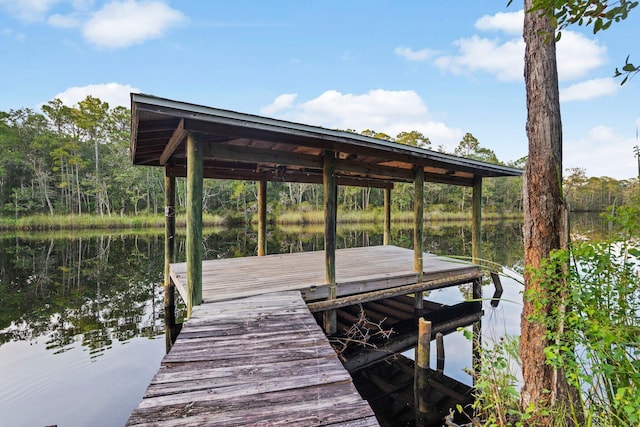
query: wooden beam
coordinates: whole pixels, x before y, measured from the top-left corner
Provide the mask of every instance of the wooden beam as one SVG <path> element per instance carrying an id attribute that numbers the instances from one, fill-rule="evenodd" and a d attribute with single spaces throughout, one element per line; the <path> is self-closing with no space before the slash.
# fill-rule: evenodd
<path id="1" fill-rule="evenodd" d="M 212 159 L 236 161 L 267 164 L 274 165 L 291 165 L 299 167 L 304 167 L 322 169 L 322 157 L 286 151 L 279 151 L 227 144 L 211 143 L 205 144 L 204 155 L 205 159 L 212 158 Z"/>
<path id="2" fill-rule="evenodd" d="M 300 172 L 293 170 L 287 170 L 284 176 L 280 176 L 275 170 L 263 170 L 259 171 L 253 170 L 224 168 L 226 169 L 204 169 L 203 174 L 204 178 L 241 180 L 258 181 L 263 180 L 277 182 L 296 182 L 318 184 L 323 184 L 323 178 L 321 173 Z M 368 187 L 375 188 L 387 188 L 392 189 L 395 185 L 391 182 L 382 180 L 345 177 L 335 176 L 336 185 L 343 186 Z M 169 167 L 169 172 L 170 176 L 179 177 L 186 177 L 186 166 L 182 165 L 174 165 Z"/>
<path id="3" fill-rule="evenodd" d="M 202 207 L 203 185 L 203 166 L 202 149 L 200 145 L 201 135 L 189 131 L 187 138 L 187 219 L 186 253 L 188 301 L 186 301 L 187 307 L 187 314 L 189 318 L 193 306 L 201 304 L 202 300 Z"/>
<path id="4" fill-rule="evenodd" d="M 390 245 L 391 233 L 391 189 L 386 188 L 384 191 L 384 224 L 383 245 Z"/>
<path id="5" fill-rule="evenodd" d="M 480 262 L 482 255 L 481 245 L 482 235 L 481 222 L 482 200 L 482 177 L 476 176 L 473 180 L 472 207 L 472 259 L 474 263 Z"/>
<path id="6" fill-rule="evenodd" d="M 418 275 L 418 281 L 423 281 L 423 256 L 424 248 L 423 241 L 424 219 L 424 169 L 421 167 L 415 167 L 414 190 L 414 240 L 413 244 L 414 248 L 414 270 Z M 423 309 L 423 296 L 422 292 L 415 292 L 415 309 Z"/>
<path id="7" fill-rule="evenodd" d="M 184 119 L 181 119 L 164 149 L 160 157 L 159 163 L 162 165 L 165 165 L 178 146 L 182 143 L 187 136 L 187 132 L 184 128 Z"/>
<path id="8" fill-rule="evenodd" d="M 267 184 L 266 180 L 260 180 L 258 183 L 258 240 L 257 247 L 258 256 L 263 256 L 267 254 L 266 226 L 267 220 Z"/>
<path id="9" fill-rule="evenodd" d="M 328 286 L 328 300 L 335 300 L 337 295 L 336 284 L 336 266 L 335 262 L 336 242 L 337 208 L 337 187 L 335 179 L 335 153 L 332 151 L 326 151 L 323 160 L 323 187 L 325 232 L 324 233 L 325 271 L 325 281 Z M 325 333 L 330 334 L 335 334 L 337 327 L 337 319 L 335 310 L 327 310 L 324 315 L 324 325 Z"/>
<path id="10" fill-rule="evenodd" d="M 379 176 L 387 178 L 391 178 L 404 181 L 411 181 L 414 175 L 413 170 L 404 168 L 358 162 L 350 159 L 336 159 L 336 164 L 335 168 L 337 173 L 351 173 L 367 175 Z"/>
<path id="11" fill-rule="evenodd" d="M 475 272 L 466 273 L 411 284 L 393 287 L 385 289 L 351 295 L 331 300 L 327 300 L 307 303 L 307 308 L 312 312 L 318 312 L 332 309 L 336 309 L 352 305 L 414 293 L 420 291 L 438 289 L 476 281 L 482 277 L 483 273 L 477 271 Z"/>

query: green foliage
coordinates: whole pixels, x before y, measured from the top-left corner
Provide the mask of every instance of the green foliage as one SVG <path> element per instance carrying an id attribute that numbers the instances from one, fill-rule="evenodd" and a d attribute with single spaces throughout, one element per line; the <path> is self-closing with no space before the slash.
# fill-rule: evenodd
<path id="1" fill-rule="evenodd" d="M 519 410 L 519 381 L 517 373 L 520 366 L 518 347 L 519 340 L 517 336 L 508 336 L 482 349 L 480 365 L 473 369 L 480 369 L 473 373 L 475 380 L 475 401 L 471 408 L 457 408 L 462 412 L 475 414 L 478 420 L 482 420 L 482 425 L 487 427 L 508 426 L 506 425 L 522 426 L 524 421 L 528 419 L 529 415 Z M 469 330 L 464 330 L 465 336 L 469 339 L 473 339 L 472 335 Z"/>
<path id="2" fill-rule="evenodd" d="M 640 251 L 637 240 L 640 235 L 640 208 L 636 205 L 623 207 L 608 218 L 618 226 L 620 233 L 612 240 L 574 244 L 570 251 L 555 251 L 535 273 L 534 278 L 549 290 L 554 289 L 549 301 L 535 294 L 527 295 L 541 310 L 554 299 L 557 303 L 559 294 L 564 296 L 564 303 L 552 305 L 551 316 L 538 315 L 533 318 L 547 328 L 550 345 L 546 350 L 547 362 L 556 368 L 564 369 L 571 384 L 583 392 L 583 406 L 585 418 L 597 425 L 639 425 L 640 414 L 637 410 L 640 406 L 640 304 Z"/>
<path id="3" fill-rule="evenodd" d="M 547 15 L 554 27 L 558 29 L 556 39 L 561 40 L 561 30 L 571 25 L 592 26 L 594 34 L 609 29 L 614 22 L 618 23 L 626 19 L 631 11 L 638 6 L 638 1 L 620 0 L 616 1 L 598 0 L 533 0 L 533 7 L 527 12 L 538 12 Z M 621 69 L 615 69 L 614 77 L 624 76 L 621 85 L 634 75 L 640 72 L 640 67 L 629 62 L 629 56 L 626 57 L 625 64 Z"/>
<path id="4" fill-rule="evenodd" d="M 570 418 L 575 424 L 591 426 L 640 426 L 640 294 L 640 200 L 636 200 L 628 206 L 621 207 L 605 218 L 615 224 L 616 234 L 607 240 L 574 243 L 569 250 L 553 251 L 538 269 L 531 271 L 533 281 L 540 284 L 542 291 L 530 291 L 524 297 L 533 302 L 535 308 L 530 320 L 542 325 L 547 331 L 549 346 L 544 350 L 548 364 L 565 372 L 570 385 L 581 393 L 573 408 L 535 407 L 521 409 L 514 366 L 518 365 L 518 347 L 516 338 L 509 337 L 482 349 L 482 362 L 476 376 L 477 401 L 472 409 L 480 421 L 473 425 L 498 426 L 536 425 L 537 415 L 552 416 L 553 425 L 562 425 Z"/>

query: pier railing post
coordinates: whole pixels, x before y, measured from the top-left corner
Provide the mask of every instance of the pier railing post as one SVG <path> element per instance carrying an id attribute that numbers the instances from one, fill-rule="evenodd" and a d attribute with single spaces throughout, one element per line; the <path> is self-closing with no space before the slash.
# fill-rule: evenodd
<path id="1" fill-rule="evenodd" d="M 325 256 L 325 280 L 329 289 L 328 299 L 335 299 L 337 296 L 335 263 L 336 241 L 337 211 L 337 188 L 335 176 L 335 153 L 332 151 L 326 151 L 324 156 L 323 165 L 323 187 L 325 234 L 324 232 Z M 324 325 L 325 333 L 332 334 L 336 332 L 337 328 L 337 319 L 335 309 L 325 311 L 324 316 Z"/>
<path id="2" fill-rule="evenodd" d="M 424 168 L 421 166 L 415 166 L 414 191 L 414 243 L 414 270 L 417 274 L 417 282 L 423 282 L 423 254 L 424 250 L 423 243 L 424 217 Z M 415 292 L 415 308 L 419 310 L 423 309 L 423 295 L 422 291 Z"/>
<path id="3" fill-rule="evenodd" d="M 203 150 L 201 137 L 198 133 L 189 132 L 187 138 L 187 225 L 186 248 L 187 280 L 187 289 L 188 297 L 186 302 L 187 308 L 187 316 L 190 317 L 193 306 L 201 304 L 202 300 L 202 207 L 203 185 Z"/>

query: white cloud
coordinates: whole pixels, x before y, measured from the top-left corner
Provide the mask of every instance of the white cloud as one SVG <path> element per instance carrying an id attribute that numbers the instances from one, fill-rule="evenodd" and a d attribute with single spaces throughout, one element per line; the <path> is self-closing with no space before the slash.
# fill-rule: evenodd
<path id="1" fill-rule="evenodd" d="M 443 70 L 459 74 L 469 74 L 476 71 L 484 71 L 494 75 L 501 81 L 519 81 L 523 79 L 525 43 L 521 37 L 505 40 L 484 38 L 474 34 L 471 38 L 462 38 L 453 43 L 459 47 L 457 55 L 441 56 L 435 59 L 435 64 Z M 602 46 L 595 40 L 590 39 L 581 34 L 568 30 L 564 30 L 560 41 L 557 45 L 557 59 L 559 80 L 571 80 L 583 77 L 596 68 L 604 64 L 606 60 L 606 47 Z"/>
<path id="2" fill-rule="evenodd" d="M 524 16 L 524 10 L 522 9 L 514 12 L 499 12 L 494 15 L 485 15 L 476 21 L 475 28 L 482 31 L 501 31 L 510 34 L 515 34 L 522 35 Z"/>
<path id="3" fill-rule="evenodd" d="M 563 102 L 588 100 L 603 96 L 612 95 L 616 93 L 620 87 L 618 83 L 612 78 L 599 78 L 597 79 L 592 79 L 582 82 L 574 84 L 566 88 L 560 89 L 560 100 Z"/>
<path id="4" fill-rule="evenodd" d="M 271 115 L 277 113 L 286 109 L 290 108 L 293 104 L 298 95 L 299 94 L 282 94 L 275 98 L 273 102 L 267 106 L 261 108 L 260 111 L 262 114 Z"/>
<path id="5" fill-rule="evenodd" d="M 591 129 L 585 137 L 575 140 L 566 140 L 563 145 L 563 165 L 564 169 L 579 167 L 586 169 L 588 176 L 608 176 L 615 179 L 628 179 L 637 176 L 637 161 L 633 155 L 633 146 L 637 144 L 635 140 L 635 135 L 623 136 L 619 135 L 611 127 L 599 126 Z M 617 164 L 615 168 L 610 167 L 613 163 Z"/>
<path id="6" fill-rule="evenodd" d="M 68 15 L 52 14 L 47 20 L 48 24 L 54 27 L 61 28 L 73 28 L 78 27 L 80 23 L 77 17 L 73 15 Z"/>
<path id="7" fill-rule="evenodd" d="M 130 92 L 140 92 L 140 89 L 127 85 L 116 83 L 108 83 L 106 84 L 96 84 L 78 87 L 73 87 L 69 88 L 64 91 L 57 94 L 52 99 L 58 98 L 62 101 L 64 105 L 73 106 L 90 95 L 108 103 L 110 107 L 123 106 L 130 108 Z"/>
<path id="8" fill-rule="evenodd" d="M 29 23 L 43 21 L 47 13 L 52 6 L 61 0 L 0 0 L 0 5 L 12 15 L 21 21 Z"/>
<path id="9" fill-rule="evenodd" d="M 87 41 L 97 46 L 115 49 L 127 47 L 147 40 L 161 37 L 168 29 L 186 21 L 186 17 L 179 11 L 171 8 L 162 2 L 158 1 L 145 1 L 127 0 L 125 1 L 114 1 L 105 5 L 102 9 L 95 12 L 83 28 L 83 35 Z"/>
<path id="10" fill-rule="evenodd" d="M 273 103 L 261 109 L 261 113 L 277 112 L 278 118 L 334 129 L 353 129 L 360 131 L 367 129 L 385 133 L 394 137 L 402 131 L 417 130 L 429 137 L 435 147 L 443 145 L 452 151 L 464 134 L 460 129 L 450 128 L 444 123 L 434 120 L 420 96 L 415 91 L 394 91 L 378 89 L 362 94 L 346 94 L 330 89 L 314 99 L 295 103 L 295 94 L 287 94 L 277 97 Z"/>
<path id="11" fill-rule="evenodd" d="M 459 49 L 459 54 L 451 56 L 441 56 L 435 59 L 435 64 L 442 69 L 458 74 L 469 74 L 474 71 L 485 71 L 495 75 L 502 81 L 515 81 L 523 79 L 524 56 L 524 41 L 520 39 L 512 39 L 505 42 L 484 38 L 474 35 L 472 37 L 460 39 L 455 42 Z"/>
<path id="12" fill-rule="evenodd" d="M 403 46 L 395 47 L 394 53 L 399 56 L 403 57 L 409 61 L 423 61 L 431 58 L 437 54 L 437 51 L 425 48 L 418 50 L 414 50 L 408 47 Z"/>
<path id="13" fill-rule="evenodd" d="M 572 31 L 564 30 L 562 33 L 561 39 L 557 44 L 557 51 L 558 73 L 560 80 L 569 80 L 581 78 L 594 69 L 602 65 L 606 62 L 606 47 L 600 45 L 596 40 L 590 39 L 583 35 Z"/>

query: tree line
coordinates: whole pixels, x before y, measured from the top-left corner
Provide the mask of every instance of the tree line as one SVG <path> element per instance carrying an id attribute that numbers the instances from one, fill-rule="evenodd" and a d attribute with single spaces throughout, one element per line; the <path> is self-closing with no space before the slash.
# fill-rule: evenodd
<path id="1" fill-rule="evenodd" d="M 66 215 L 70 214 L 125 215 L 158 214 L 162 211 L 164 194 L 162 168 L 133 166 L 129 158 L 130 124 L 130 110 L 120 106 L 112 108 L 105 101 L 89 96 L 70 108 L 57 98 L 42 106 L 41 112 L 26 108 L 0 113 L 0 216 L 19 217 L 31 215 Z M 584 170 L 571 170 L 565 184 L 567 195 L 574 210 L 605 210 L 609 205 L 624 205 L 632 193 L 637 180 L 616 180 L 609 178 L 588 178 Z M 255 184 L 246 181 L 206 180 L 204 185 L 203 208 L 205 212 L 240 216 L 252 213 L 256 209 L 257 191 Z M 268 201 L 270 210 L 320 209 L 322 205 L 322 187 L 315 184 L 274 182 L 269 184 Z M 498 178 L 483 180 L 483 206 L 486 211 L 510 213 L 522 211 L 522 180 L 518 178 Z M 426 182 L 424 196 L 428 210 L 446 213 L 463 211 L 471 205 L 471 189 L 463 187 Z M 339 187 L 339 205 L 346 210 L 365 210 L 383 205 L 383 190 L 373 188 Z M 452 154 L 483 161 L 523 168 L 526 158 L 506 163 L 498 159 L 493 151 L 481 145 L 471 133 L 466 133 Z M 402 132 L 394 137 L 371 130 L 364 130 L 360 134 L 434 150 L 430 139 L 417 131 Z M 412 210 L 413 185 L 400 183 L 392 190 L 392 208 L 399 211 Z M 184 208 L 186 201 L 186 189 L 182 179 L 177 182 L 177 209 Z M 437 150 L 447 152 L 441 145 Z"/>

